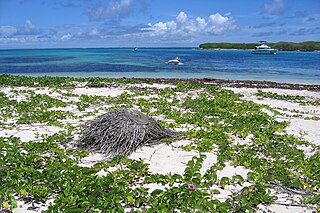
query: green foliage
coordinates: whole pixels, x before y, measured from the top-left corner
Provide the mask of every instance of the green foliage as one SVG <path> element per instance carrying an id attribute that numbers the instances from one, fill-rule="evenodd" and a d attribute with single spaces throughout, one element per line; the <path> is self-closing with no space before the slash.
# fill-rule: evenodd
<path id="1" fill-rule="evenodd" d="M 202 43 L 204 44 L 200 44 L 199 47 L 205 49 L 254 49 L 257 44 L 255 43 Z"/>
<path id="2" fill-rule="evenodd" d="M 18 101 L 15 99 L 10 98 L 4 94 L 5 93 L 0 92 L 0 111 L 1 119 L 5 122 L 10 119 L 16 119 L 16 123 L 19 124 L 44 123 L 60 126 L 61 124 L 58 120 L 66 119 L 67 117 L 71 117 L 74 115 L 70 112 L 58 110 L 52 110 L 53 107 L 57 108 L 60 107 L 66 107 L 67 103 L 59 99 L 53 98 L 48 95 L 44 94 L 37 94 L 31 90 L 21 90 L 19 91 L 12 91 L 20 94 L 25 95 L 25 100 Z"/>
<path id="3" fill-rule="evenodd" d="M 104 87 L 111 83 L 119 83 L 124 84 L 135 83 L 139 83 L 139 81 L 124 78 L 120 79 L 102 78 L 83 78 L 61 77 L 57 77 L 45 76 L 37 77 L 21 76 L 17 76 L 5 74 L 0 74 L 0 87 L 7 86 L 14 86 L 37 87 L 71 87 L 71 88 L 75 87 L 77 83 L 86 82 L 87 86 L 94 87 Z"/>
<path id="4" fill-rule="evenodd" d="M 75 86 L 73 82 L 74 81 L 81 81 L 83 80 L 74 78 L 66 77 L 50 77 L 46 76 L 34 78 L 35 77 L 21 76 L 15 76 L 6 74 L 2 74 L 1 76 L 0 74 L 0 86 L 21 86 L 32 87 L 36 86 L 37 87 L 44 87 L 48 86 L 55 87 L 73 87 Z"/>
<path id="5" fill-rule="evenodd" d="M 271 202 L 277 199 L 277 197 L 275 196 L 271 196 L 271 192 L 267 188 L 267 187 L 261 184 L 256 184 L 248 187 L 244 187 L 239 193 L 233 193 L 233 196 L 229 199 L 227 201 L 231 206 L 230 210 L 232 210 L 232 212 L 247 212 L 247 211 L 251 212 L 260 204 L 266 204 Z"/>
<path id="6" fill-rule="evenodd" d="M 269 43 L 268 45 L 272 47 L 280 50 L 289 51 L 298 51 L 296 50 L 303 51 L 313 51 L 320 50 L 320 42 L 312 41 L 308 41 L 304 42 L 297 43 L 293 42 L 283 42 Z M 254 49 L 257 44 L 255 43 L 204 43 L 199 45 L 200 48 L 207 49 Z"/>
<path id="7" fill-rule="evenodd" d="M 270 92 L 263 92 L 262 90 L 258 90 L 258 91 L 257 95 L 261 97 L 268 98 L 270 98 L 280 100 L 284 100 L 301 104 L 302 105 L 310 105 L 319 106 L 320 104 L 320 99 L 312 100 L 308 100 L 305 96 L 293 95 L 281 95 L 276 93 Z"/>
<path id="8" fill-rule="evenodd" d="M 265 106 L 241 99 L 241 95 L 228 90 L 213 86 L 181 82 L 165 89 L 132 87 L 126 87 L 128 83 L 133 84 L 138 82 L 125 79 L 116 80 L 99 78 L 82 79 L 41 77 L 37 78 L 2 75 L 0 79 L 0 85 L 7 86 L 22 85 L 32 87 L 50 86 L 50 91 L 59 94 L 55 96 L 39 94 L 30 90 L 12 88 L 9 94 L 0 91 L 0 123 L 3 128 L 15 128 L 25 124 L 32 125 L 36 123 L 60 126 L 64 131 L 51 135 L 37 135 L 38 141 L 23 142 L 17 137 L 0 137 L 0 211 L 10 211 L 17 207 L 17 200 L 22 200 L 27 203 L 45 203 L 50 197 L 54 199 L 46 212 L 122 212 L 126 211 L 141 212 L 254 212 L 258 205 L 272 203 L 276 198 L 269 192 L 275 183 L 288 189 L 302 191 L 305 195 L 301 202 L 315 205 L 319 204 L 320 178 L 319 163 L 320 156 L 319 148 L 284 132 L 288 123 L 278 121 L 273 117 L 264 112 Z M 135 107 L 148 114 L 160 118 L 160 123 L 171 128 L 188 128 L 178 136 L 189 139 L 191 143 L 182 147 L 188 151 L 197 151 L 200 155 L 192 158 L 187 164 L 183 174 L 154 174 L 149 171 L 149 165 L 140 160 L 133 160 L 123 156 L 119 156 L 107 162 L 100 162 L 88 168 L 80 167 L 79 162 L 90 153 L 84 150 L 67 148 L 81 126 L 66 125 L 62 121 L 67 118 L 77 119 L 103 112 L 106 108 L 111 109 Z M 116 97 L 108 97 L 96 95 L 73 95 L 73 86 L 80 83 L 96 87 L 111 85 L 121 85 L 127 91 Z M 317 100 L 309 100 L 302 96 L 286 96 L 258 91 L 260 98 L 272 98 L 295 102 L 305 105 L 319 105 Z M 246 178 L 240 175 L 219 177 L 217 173 L 228 165 L 235 166 L 243 166 L 251 170 Z M 232 185 L 238 185 L 243 189 L 224 200 L 218 200 L 215 196 Z M 208 151 L 217 155 L 217 161 L 206 170 L 202 167 Z M 311 156 L 306 156 L 300 146 L 312 147 L 315 151 Z M 63 108 L 72 107 L 82 114 L 78 117 Z M 152 190 L 148 189 L 149 184 L 157 184 L 160 188 Z M 251 141 L 243 144 L 235 142 L 235 138 Z M 188 184 L 193 184 L 196 189 L 189 189 Z M 89 113 L 82 113 L 88 109 L 95 109 Z M 105 171 L 103 176 L 99 175 L 99 171 Z M 273 109 L 267 108 L 275 113 L 280 113 Z M 9 120 L 16 120 L 9 125 Z M 20 96 L 25 98 L 17 100 Z"/>
<path id="9" fill-rule="evenodd" d="M 272 43 L 272 47 L 275 48 L 282 50 L 290 51 L 294 51 L 298 50 L 303 51 L 311 51 L 320 50 L 320 42 L 312 41 L 307 41 L 298 43 L 294 42 L 282 42 Z"/>

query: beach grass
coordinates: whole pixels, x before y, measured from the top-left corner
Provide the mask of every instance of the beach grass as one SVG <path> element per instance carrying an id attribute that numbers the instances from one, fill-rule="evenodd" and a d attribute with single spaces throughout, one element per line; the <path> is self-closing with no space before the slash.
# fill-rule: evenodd
<path id="1" fill-rule="evenodd" d="M 0 211 L 8 212 L 27 204 L 29 209 L 50 212 L 172 212 L 252 212 L 274 204 L 287 208 L 291 206 L 315 210 L 319 210 L 320 194 L 320 146 L 296 135 L 287 133 L 287 129 L 290 125 L 289 119 L 278 119 L 278 116 L 292 116 L 284 108 L 278 109 L 246 99 L 244 95 L 222 87 L 205 84 L 182 82 L 155 84 L 151 82 L 143 84 L 140 80 L 130 79 L 82 78 L 52 77 L 34 77 L 0 75 L 0 127 L 3 134 L 0 138 Z M 187 144 L 179 146 L 179 150 L 198 154 L 187 161 L 183 173 L 155 173 L 150 170 L 150 165 L 143 159 L 134 159 L 129 156 L 118 156 L 108 160 L 96 162 L 92 165 L 80 166 L 84 159 L 93 153 L 76 147 L 75 142 L 81 133 L 84 122 L 97 116 L 109 109 L 134 108 L 154 118 L 163 126 L 180 133 L 177 140 L 187 140 Z M 259 99 L 275 100 L 293 103 L 319 110 L 319 99 L 300 95 L 282 95 L 272 92 L 256 90 L 255 96 Z M 228 167 L 245 169 L 245 174 L 218 175 Z M 306 115 L 296 112 L 305 121 L 319 122 L 308 118 L 320 116 L 314 113 Z M 216 161 L 205 167 L 204 163 L 210 154 L 216 155 Z M 280 202 L 278 194 L 283 193 L 294 200 L 288 202 Z M 22 133 L 27 130 L 33 134 L 31 139 Z M 55 131 L 40 131 L 41 128 L 55 129 Z M 175 140 L 167 142 L 167 146 L 176 144 Z M 226 196 L 220 196 L 229 190 Z M 41 209 L 41 204 L 45 204 L 45 208 Z M 164 168 L 168 165 L 157 165 Z M 80 88 L 82 92 L 75 92 Z"/>

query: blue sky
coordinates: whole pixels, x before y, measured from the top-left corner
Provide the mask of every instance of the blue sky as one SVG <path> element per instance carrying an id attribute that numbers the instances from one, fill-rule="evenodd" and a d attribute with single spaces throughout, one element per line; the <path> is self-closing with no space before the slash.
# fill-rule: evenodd
<path id="1" fill-rule="evenodd" d="M 138 46 L 142 47 L 197 46 L 201 43 L 208 42 L 256 42 L 260 40 L 266 40 L 270 42 L 283 41 L 304 41 L 311 40 L 320 41 L 320 0 L 46 0 L 0 0 L 0 48 L 39 48 L 72 47 L 127 47 Z"/>

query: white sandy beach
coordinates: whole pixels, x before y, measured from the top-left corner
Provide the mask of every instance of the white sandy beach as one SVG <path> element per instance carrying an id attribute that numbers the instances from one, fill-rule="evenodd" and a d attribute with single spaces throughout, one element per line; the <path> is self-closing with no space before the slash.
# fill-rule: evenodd
<path id="1" fill-rule="evenodd" d="M 271 99 L 267 98 L 261 99 L 256 95 L 258 89 L 252 88 L 237 88 L 227 87 L 227 89 L 244 95 L 242 99 L 269 106 L 281 112 L 281 115 L 273 115 L 277 120 L 290 122 L 286 130 L 288 134 L 292 134 L 299 138 L 307 141 L 318 146 L 320 145 L 320 120 L 306 120 L 305 117 L 320 117 L 320 107 L 308 105 L 304 106 L 288 101 Z M 161 144 L 150 147 L 145 146 L 130 155 L 129 158 L 138 160 L 140 159 L 149 164 L 149 171 L 154 174 L 183 174 L 187 163 L 194 156 L 199 156 L 199 151 L 186 151 L 180 148 L 182 145 L 186 145 L 192 142 L 188 140 L 175 140 L 171 145 Z M 311 212 L 315 212 L 314 206 L 307 206 L 300 204 L 299 199 L 302 196 L 278 191 L 272 188 L 272 193 L 278 197 L 277 201 L 270 205 L 259 205 L 259 211 L 274 212 Z M 25 124 L 15 126 L 11 129 L 4 128 L 0 130 L 0 137 L 6 137 L 13 136 L 21 138 L 22 142 L 35 141 L 39 140 L 39 135 L 46 134 L 51 135 L 62 129 L 55 126 L 48 126 L 40 124 Z M 129 91 L 128 88 L 132 87 L 165 89 L 167 87 L 174 87 L 173 85 L 159 84 L 143 84 L 139 85 L 131 85 L 111 86 L 107 88 L 90 88 L 83 85 L 67 92 L 79 95 L 83 94 L 115 97 Z M 68 106 L 60 110 L 73 112 L 76 116 L 84 115 L 83 119 L 68 119 L 61 121 L 65 124 L 69 123 L 75 127 L 96 116 L 104 113 L 111 105 L 106 104 L 90 106 L 90 107 L 84 112 Z M 69 101 L 79 101 L 79 97 L 64 97 L 59 93 L 54 92 L 51 88 L 43 88 L 40 90 L 34 88 L 20 87 L 14 88 L 0 88 L 0 91 L 14 99 L 23 100 L 26 98 L 23 94 L 15 95 L 11 90 L 33 90 L 39 94 L 47 94 L 53 97 L 63 99 Z M 251 170 L 241 166 L 236 167 L 232 166 L 227 162 L 225 168 L 218 172 L 218 178 L 225 177 L 231 177 L 235 175 L 240 175 L 246 179 L 247 175 Z M 320 99 L 320 93 L 316 92 L 296 90 L 288 90 L 271 88 L 261 90 L 267 92 L 269 91 L 280 94 L 300 95 L 315 99 Z M 216 187 L 221 193 L 214 197 L 222 201 L 226 199 L 234 192 L 240 191 L 244 186 L 250 186 L 250 182 L 246 182 L 241 185 L 237 184 L 228 185 L 224 189 Z M 83 159 L 78 165 L 85 167 L 89 167 L 97 162 L 106 160 L 103 154 L 93 153 Z M 217 161 L 217 155 L 213 148 L 212 152 L 201 153 L 207 156 L 201 169 L 202 174 L 208 169 Z M 17 213 L 28 212 L 36 212 L 32 210 L 27 210 L 29 205 L 22 202 L 18 202 L 19 207 L 13 211 Z M 252 143 L 249 135 L 246 139 L 241 139 L 234 136 L 234 143 L 242 143 L 240 144 Z M 155 189 L 162 189 L 169 186 L 165 186 L 158 184 L 143 185 L 151 191 Z M 315 152 L 312 147 L 300 147 L 308 157 Z M 179 131 L 184 131 L 194 127 L 190 126 L 185 128 L 179 127 Z M 39 212 L 47 208 L 45 205 L 35 209 Z M 100 171 L 98 175 L 103 176 L 108 171 Z M 88 112 L 95 112 L 94 115 L 86 116 Z M 73 140 L 75 141 L 80 135 L 75 135 Z M 8 121 L 7 126 L 15 122 L 13 121 Z M 155 119 L 161 120 L 161 117 L 155 117 Z M 179 94 L 183 97 L 187 94 Z M 141 96 L 139 98 L 151 98 Z M 301 116 L 294 116 L 301 113 Z M 272 112 L 267 112 L 272 115 Z"/>

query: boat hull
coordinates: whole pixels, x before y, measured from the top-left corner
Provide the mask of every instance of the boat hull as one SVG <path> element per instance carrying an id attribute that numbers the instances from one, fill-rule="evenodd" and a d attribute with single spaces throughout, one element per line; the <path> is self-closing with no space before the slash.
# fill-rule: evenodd
<path id="1" fill-rule="evenodd" d="M 277 54 L 278 52 L 278 50 L 276 49 L 258 49 L 254 50 L 250 53 L 255 54 Z"/>
<path id="2" fill-rule="evenodd" d="M 174 60 L 170 60 L 166 63 L 171 64 L 179 64 L 181 62 L 178 60 L 176 60 L 172 59 Z"/>

